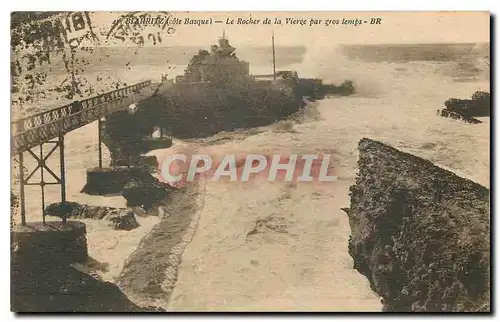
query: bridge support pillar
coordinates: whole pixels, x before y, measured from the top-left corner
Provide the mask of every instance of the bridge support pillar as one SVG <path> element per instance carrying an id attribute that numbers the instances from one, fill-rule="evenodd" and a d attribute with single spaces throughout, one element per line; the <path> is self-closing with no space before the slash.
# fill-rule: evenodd
<path id="1" fill-rule="evenodd" d="M 24 227 L 26 225 L 25 204 L 24 179 L 24 166 L 23 153 L 22 151 L 19 155 L 19 167 L 20 187 L 20 207 L 21 223 Z"/>
<path id="2" fill-rule="evenodd" d="M 102 118 L 99 118 L 98 121 L 98 148 L 99 168 L 103 169 L 102 168 Z"/>
<path id="3" fill-rule="evenodd" d="M 60 185 L 61 193 L 61 202 L 66 203 L 66 189 L 64 147 L 64 135 L 60 135 L 58 140 L 45 142 L 39 146 L 39 153 L 33 152 L 34 148 L 25 150 L 33 157 L 37 164 L 34 170 L 30 172 L 28 176 L 25 176 L 24 169 L 24 159 L 23 152 L 19 153 L 20 199 L 21 226 L 26 226 L 25 195 L 25 186 L 32 185 L 40 186 L 41 190 L 41 202 L 43 223 L 45 223 L 45 185 Z M 48 166 L 47 161 L 57 148 L 59 148 L 60 166 L 60 172 L 59 176 Z M 45 156 L 43 152 L 43 148 L 44 144 L 55 144 Z M 40 181 L 29 181 L 38 171 L 40 175 Z M 55 181 L 45 181 L 44 176 L 45 172 L 49 174 Z M 63 218 L 63 223 L 66 223 L 66 218 Z"/>
<path id="4" fill-rule="evenodd" d="M 65 173 L 65 165 L 64 144 L 64 135 L 60 135 L 59 138 L 58 142 L 60 154 L 60 182 L 61 200 L 62 204 L 66 204 L 66 194 Z M 66 223 L 66 217 L 63 217 L 63 223 Z"/>

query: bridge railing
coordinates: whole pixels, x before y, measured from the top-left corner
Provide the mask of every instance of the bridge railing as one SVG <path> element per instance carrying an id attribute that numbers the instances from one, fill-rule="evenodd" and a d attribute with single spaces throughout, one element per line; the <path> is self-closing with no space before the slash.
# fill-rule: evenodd
<path id="1" fill-rule="evenodd" d="M 95 120 L 112 112 L 113 104 L 107 104 L 117 100 L 123 99 L 136 92 L 151 85 L 151 80 L 143 82 L 109 92 L 80 101 L 76 101 L 70 104 L 13 121 L 11 124 L 11 133 L 12 137 L 11 146 L 11 155 L 14 155 L 27 149 L 47 141 L 57 136 L 68 132 L 85 125 Z"/>
<path id="2" fill-rule="evenodd" d="M 151 85 L 151 80 L 143 82 L 108 92 L 80 101 L 81 105 L 75 103 L 75 102 L 53 109 L 28 116 L 11 122 L 11 130 L 12 135 L 32 129 L 52 122 L 58 119 L 63 118 L 78 112 L 82 109 L 93 107 L 93 106 L 125 97 L 131 93 Z"/>

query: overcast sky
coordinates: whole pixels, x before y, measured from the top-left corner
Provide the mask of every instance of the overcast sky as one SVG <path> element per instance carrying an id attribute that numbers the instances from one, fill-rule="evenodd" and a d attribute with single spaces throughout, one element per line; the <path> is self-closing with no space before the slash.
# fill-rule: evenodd
<path id="1" fill-rule="evenodd" d="M 245 19 L 252 18 L 261 20 L 261 24 L 251 25 L 237 25 L 215 24 L 202 26 L 184 25 L 177 26 L 174 35 L 163 37 L 162 45 L 185 45 L 208 46 L 216 41 L 224 29 L 230 41 L 235 47 L 243 45 L 269 45 L 273 28 L 277 45 L 286 45 L 325 46 L 341 44 L 436 43 L 489 42 L 490 34 L 490 17 L 488 12 L 287 12 L 264 12 L 242 13 L 231 12 L 227 13 L 173 12 L 173 16 L 181 19 L 184 24 L 185 18 L 223 20 L 240 17 Z M 90 14 L 94 27 L 105 30 L 109 29 L 113 21 L 121 15 L 117 12 L 95 12 Z M 359 19 L 365 21 L 378 17 L 382 18 L 382 23 L 378 25 L 363 24 L 358 26 L 336 25 L 324 26 L 325 20 Z M 281 19 L 283 25 L 263 25 L 262 21 L 265 17 Z M 296 19 L 306 19 L 306 26 L 286 24 L 286 17 Z M 311 18 L 322 19 L 322 24 L 314 26 L 309 26 Z"/>

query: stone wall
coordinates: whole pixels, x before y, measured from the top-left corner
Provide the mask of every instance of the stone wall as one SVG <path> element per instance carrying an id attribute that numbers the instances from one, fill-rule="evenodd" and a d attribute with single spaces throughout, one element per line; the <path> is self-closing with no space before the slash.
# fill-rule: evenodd
<path id="1" fill-rule="evenodd" d="M 383 298 L 384 311 L 490 311 L 490 232 L 489 189 L 438 167 L 428 161 L 400 151 L 389 146 L 364 138 L 359 143 L 359 170 L 355 185 L 350 188 L 351 208 L 345 209 L 349 217 L 351 232 L 348 251 L 354 260 L 354 268 L 367 277 L 373 290 Z"/>

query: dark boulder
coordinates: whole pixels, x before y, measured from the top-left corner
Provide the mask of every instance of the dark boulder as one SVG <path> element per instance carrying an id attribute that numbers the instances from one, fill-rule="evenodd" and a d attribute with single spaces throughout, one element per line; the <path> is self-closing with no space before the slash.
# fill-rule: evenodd
<path id="1" fill-rule="evenodd" d="M 58 217 L 62 219 L 67 218 L 82 218 L 82 212 L 84 212 L 85 206 L 75 202 L 66 201 L 65 203 L 59 202 L 48 205 L 45 209 L 45 216 L 51 216 Z"/>
<path id="2" fill-rule="evenodd" d="M 128 181 L 122 191 L 122 195 L 127 201 L 127 207 L 141 206 L 146 210 L 150 210 L 155 203 L 166 198 L 168 194 L 172 189 L 170 186 L 161 182 L 157 179 L 149 174 L 135 177 Z"/>
<path id="3" fill-rule="evenodd" d="M 136 219 L 135 215 L 133 211 L 129 209 L 128 209 L 118 213 L 113 213 L 109 214 L 106 218 L 107 219 L 111 222 L 111 226 L 116 230 L 131 230 L 139 227 L 140 226 Z"/>

